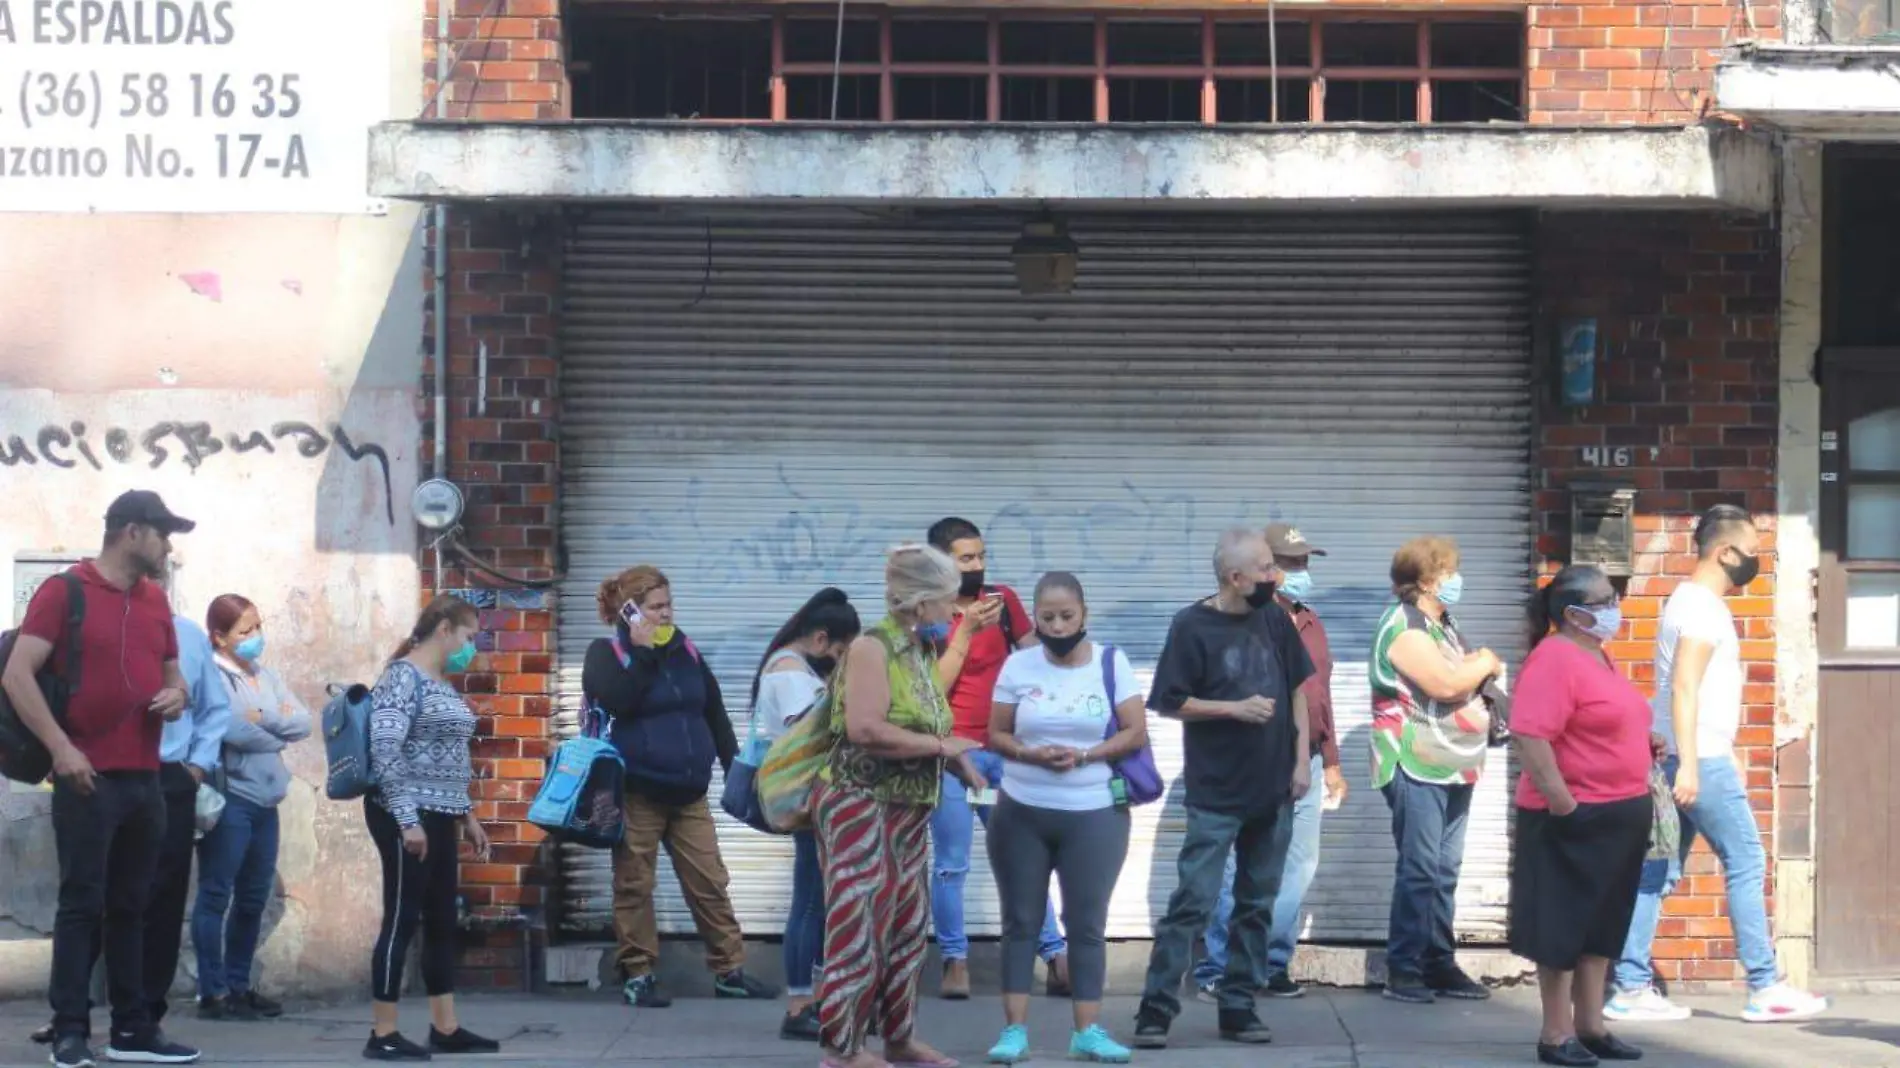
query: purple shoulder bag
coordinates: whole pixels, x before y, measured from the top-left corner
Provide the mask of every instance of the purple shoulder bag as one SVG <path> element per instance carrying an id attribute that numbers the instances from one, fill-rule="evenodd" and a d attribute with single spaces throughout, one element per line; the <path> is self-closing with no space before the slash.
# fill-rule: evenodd
<path id="1" fill-rule="evenodd" d="M 1127 799 L 1133 805 L 1148 804 L 1161 799 L 1165 792 L 1165 785 L 1158 771 L 1151 746 L 1145 744 L 1139 751 L 1109 762 L 1114 775 L 1123 780 Z M 1113 645 L 1104 645 L 1101 658 L 1104 688 L 1109 700 L 1110 712 L 1103 740 L 1111 738 L 1119 731 L 1114 663 L 1117 650 Z"/>

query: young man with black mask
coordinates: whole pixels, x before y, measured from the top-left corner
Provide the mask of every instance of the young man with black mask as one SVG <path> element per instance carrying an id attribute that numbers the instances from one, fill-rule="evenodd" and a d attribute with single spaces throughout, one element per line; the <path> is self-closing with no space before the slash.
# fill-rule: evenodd
<path id="1" fill-rule="evenodd" d="M 1255 1013 L 1256 991 L 1266 977 L 1273 900 L 1279 891 L 1290 836 L 1280 833 L 1279 822 L 1310 787 L 1310 729 L 1303 685 L 1314 669 L 1295 623 L 1275 601 L 1277 572 L 1267 540 L 1258 529 L 1235 528 L 1222 535 L 1213 559 L 1219 592 L 1178 612 L 1173 621 L 1150 688 L 1149 708 L 1184 722 L 1186 835 L 1178 860 L 1178 886 L 1157 929 L 1134 1038 L 1138 1048 L 1165 1048 L 1172 1019 L 1180 1013 L 1180 981 L 1193 963 L 1193 947 L 1220 895 L 1227 853 L 1235 851 L 1234 908 L 1229 935 L 1227 968 L 1218 993 L 1218 1028 L 1223 1039 L 1252 1044 L 1270 1042 L 1271 1032 Z"/>
<path id="2" fill-rule="evenodd" d="M 1017 594 L 1010 587 L 986 584 L 987 549 L 979 529 L 967 520 L 950 516 L 932 525 L 927 534 L 928 543 L 951 556 L 962 574 L 957 618 L 939 656 L 937 674 L 953 711 L 953 734 L 986 745 L 997 680 L 1010 653 L 1036 643 L 1034 629 Z M 968 942 L 964 922 L 964 893 L 975 819 L 989 820 L 990 804 L 972 804 L 964 783 L 946 771 L 940 800 L 931 824 L 935 876 L 932 883 L 933 922 L 944 969 L 938 992 L 947 999 L 960 1000 L 969 997 Z M 1050 906 L 1039 939 L 1039 955 L 1049 966 L 1049 991 L 1052 996 L 1068 996 L 1067 946 Z M 994 791 L 1003 778 L 1003 760 L 981 747 L 968 755 Z"/>
<path id="3" fill-rule="evenodd" d="M 1735 949 L 1745 969 L 1750 993 L 1741 1017 L 1750 1023 L 1806 1020 L 1827 1010 L 1828 1001 L 1782 982 L 1765 904 L 1766 856 L 1733 745 L 1742 723 L 1745 679 L 1736 621 L 1724 598 L 1745 589 L 1760 574 L 1760 539 L 1749 513 L 1733 505 L 1717 505 L 1699 519 L 1693 537 L 1699 560 L 1691 576 L 1668 597 L 1657 630 L 1652 731 L 1664 739 L 1668 755 L 1663 766 L 1671 778 L 1681 825 L 1679 857 L 1646 862 L 1622 959 L 1614 967 L 1616 994 L 1605 1007 L 1606 1019 L 1647 1023 L 1686 1020 L 1691 1013 L 1654 989 L 1650 954 L 1662 908 L 1698 835 L 1705 837 L 1721 860 Z"/>
<path id="4" fill-rule="evenodd" d="M 172 514 L 155 492 L 133 491 L 116 499 L 106 514 L 104 546 L 97 557 L 70 570 L 86 609 L 76 633 L 66 634 L 71 586 L 64 576 L 48 581 L 34 594 L 3 674 L 4 689 L 21 719 L 52 754 L 54 777 L 52 820 L 61 876 L 50 989 L 55 1035 L 52 1063 L 58 1068 L 90 1068 L 90 979 L 96 944 L 102 944 L 113 1016 L 107 1055 L 111 1060 L 174 1065 L 198 1060 L 198 1051 L 167 1040 L 152 1017 L 144 963 L 144 926 L 168 820 L 160 779 L 161 736 L 166 724 L 180 719 L 189 703 L 170 606 L 157 580 L 165 574 L 172 536 L 191 531 L 196 524 Z M 73 641 L 78 645 L 80 669 L 61 716 L 55 717 L 35 678 L 48 663 L 63 664 Z"/>

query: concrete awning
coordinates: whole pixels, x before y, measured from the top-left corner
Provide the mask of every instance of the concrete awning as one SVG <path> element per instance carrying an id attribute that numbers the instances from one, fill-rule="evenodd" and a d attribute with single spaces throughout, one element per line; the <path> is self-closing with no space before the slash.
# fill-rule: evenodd
<path id="1" fill-rule="evenodd" d="M 1715 84 L 1717 106 L 1722 110 L 1793 135 L 1818 139 L 1869 140 L 1900 139 L 1900 45 L 1788 45 L 1748 44 L 1731 50 L 1717 68 Z"/>
<path id="2" fill-rule="evenodd" d="M 850 203 L 1035 203 L 1231 207 L 1481 207 L 1772 209 L 1776 170 L 1774 150 L 1766 140 L 1729 127 L 1558 128 L 1511 125 L 1230 128 L 1197 126 L 917 126 L 719 125 L 614 121 L 555 123 L 391 122 L 373 129 L 370 148 L 370 195 L 400 199 L 534 201 L 822 201 Z"/>

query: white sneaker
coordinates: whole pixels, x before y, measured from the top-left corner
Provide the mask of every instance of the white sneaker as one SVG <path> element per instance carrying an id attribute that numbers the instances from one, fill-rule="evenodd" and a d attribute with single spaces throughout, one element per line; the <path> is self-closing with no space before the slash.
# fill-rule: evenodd
<path id="1" fill-rule="evenodd" d="M 1620 991 L 1606 1003 L 1603 1015 L 1608 1019 L 1621 1022 L 1645 1023 L 1656 1022 L 1676 1022 L 1690 1019 L 1692 1014 L 1688 1008 L 1676 1005 L 1653 987 L 1647 987 L 1639 991 Z"/>
<path id="2" fill-rule="evenodd" d="M 1743 1021 L 1754 1023 L 1766 1023 L 1795 1021 L 1809 1019 L 1824 1013 L 1829 1007 L 1828 999 L 1795 988 L 1785 983 L 1779 983 L 1751 994 L 1742 1014 Z"/>

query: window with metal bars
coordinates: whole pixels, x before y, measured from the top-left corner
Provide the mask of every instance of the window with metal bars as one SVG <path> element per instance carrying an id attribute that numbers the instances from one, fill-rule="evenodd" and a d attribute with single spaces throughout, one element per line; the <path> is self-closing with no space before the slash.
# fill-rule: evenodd
<path id="1" fill-rule="evenodd" d="M 1523 121 L 1525 26 L 1521 16 L 1493 13 L 1402 16 L 1394 13 L 1301 8 L 1270 19 L 1262 13 L 1041 12 L 851 8 L 841 25 L 834 9 L 722 10 L 716 15 L 580 2 L 570 10 L 570 66 L 577 118 L 691 119 L 705 121 L 769 121 L 1274 124 L 1279 123 L 1470 123 Z"/>

